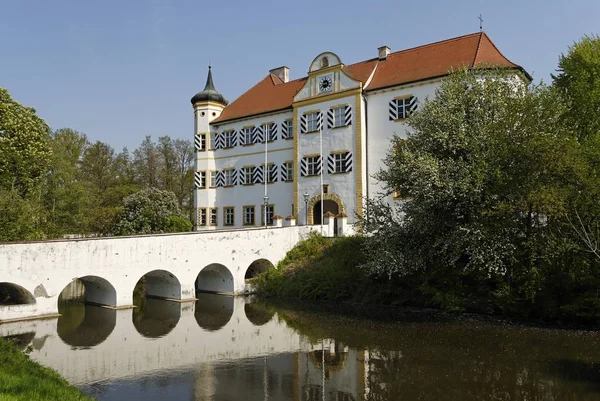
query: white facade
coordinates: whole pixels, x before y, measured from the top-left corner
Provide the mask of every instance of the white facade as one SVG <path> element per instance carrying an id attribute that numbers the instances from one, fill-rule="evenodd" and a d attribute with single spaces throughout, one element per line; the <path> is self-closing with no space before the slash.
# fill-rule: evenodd
<path id="1" fill-rule="evenodd" d="M 270 75 L 230 105 L 214 89 L 210 75 L 210 94 L 221 97 L 222 103 L 208 101 L 206 89 L 192 99 L 196 116 L 194 136 L 197 149 L 195 201 L 197 214 L 196 229 L 201 230 L 264 225 L 263 206 L 266 198 L 268 206 L 267 221 L 270 225 L 272 216 L 295 217 L 298 225 L 320 224 L 323 214 L 345 216 L 351 224 L 363 213 L 365 199 L 385 196 L 388 202 L 399 201 L 403 195 L 391 192 L 373 177 L 382 168 L 394 134 L 404 138 L 408 134 L 406 120 L 427 98 L 433 98 L 442 78 L 454 68 L 476 68 L 476 62 L 494 63 L 526 73 L 503 56 L 484 33 L 478 33 L 392 54 L 386 45 L 378 49 L 378 57 L 348 66 L 344 65 L 338 56 L 330 52 L 321 53 L 311 62 L 307 77 L 288 83 L 289 71 L 286 66 L 272 70 Z M 265 185 L 262 165 L 273 165 L 276 181 Z M 284 92 L 277 89 L 278 85 L 289 85 L 295 92 L 285 92 L 281 102 L 265 102 L 265 97 L 277 97 Z M 265 123 L 276 128 L 275 140 L 264 142 Z M 244 144 L 246 129 L 258 133 L 252 139 L 254 144 Z M 250 168 L 257 172 L 251 184 L 244 179 Z M 285 163 L 293 164 L 293 177 L 285 176 Z M 293 132 L 293 137 L 285 137 L 284 128 L 288 121 Z M 254 209 L 254 219 L 248 218 L 248 211 Z M 321 192 L 324 204 L 321 211 Z M 215 183 L 210 178 L 211 174 L 215 176 Z"/>

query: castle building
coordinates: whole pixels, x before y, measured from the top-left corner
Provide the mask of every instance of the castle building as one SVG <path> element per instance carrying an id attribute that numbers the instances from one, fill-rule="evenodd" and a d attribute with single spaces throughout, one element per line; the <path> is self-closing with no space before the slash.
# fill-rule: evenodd
<path id="1" fill-rule="evenodd" d="M 389 203 L 398 200 L 398 194 L 387 194 L 382 185 L 373 176 L 382 166 L 393 135 L 406 136 L 405 122 L 424 100 L 433 96 L 442 79 L 453 69 L 496 66 L 511 69 L 524 81 L 532 80 L 525 70 L 507 59 L 484 32 L 480 32 L 392 53 L 387 45 L 380 47 L 376 57 L 346 66 L 335 53 L 325 52 L 318 55 L 310 64 L 307 76 L 289 81 L 289 67 L 275 68 L 264 78 L 230 104 L 215 88 L 210 67 L 205 88 L 191 99 L 194 111 L 194 140 L 196 155 L 195 188 L 196 230 L 252 227 L 272 224 L 281 217 L 296 218 L 298 224 L 320 224 L 324 214 L 346 217 L 350 224 L 363 212 L 365 199 L 386 196 Z"/>

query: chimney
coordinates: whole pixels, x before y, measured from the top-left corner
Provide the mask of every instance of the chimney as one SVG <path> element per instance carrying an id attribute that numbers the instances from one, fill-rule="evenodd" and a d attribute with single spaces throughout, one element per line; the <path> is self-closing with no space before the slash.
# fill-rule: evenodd
<path id="1" fill-rule="evenodd" d="M 285 83 L 289 82 L 289 68 L 286 66 L 283 66 L 273 69 L 270 70 L 270 73 L 277 76 Z"/>
<path id="2" fill-rule="evenodd" d="M 390 53 L 390 48 L 387 46 L 382 46 L 378 48 L 378 58 L 380 61 L 388 59 L 387 58 L 387 57 Z"/>

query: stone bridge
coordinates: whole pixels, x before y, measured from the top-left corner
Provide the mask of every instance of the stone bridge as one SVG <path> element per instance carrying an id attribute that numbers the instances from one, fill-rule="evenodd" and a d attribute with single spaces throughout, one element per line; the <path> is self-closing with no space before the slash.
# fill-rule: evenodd
<path id="1" fill-rule="evenodd" d="M 182 302 L 195 300 L 198 292 L 240 294 L 246 291 L 245 279 L 275 266 L 295 244 L 313 230 L 320 230 L 319 226 L 294 226 L 277 228 L 203 232 L 107 238 L 93 238 L 5 244 L 0 245 L 0 323 L 8 321 L 58 314 L 58 298 L 65 289 L 69 292 L 75 282 L 83 285 L 85 302 L 118 309 L 133 307 L 133 290 L 140 279 L 145 276 L 147 296 Z M 11 299 L 11 305 L 4 305 L 2 297 Z"/>

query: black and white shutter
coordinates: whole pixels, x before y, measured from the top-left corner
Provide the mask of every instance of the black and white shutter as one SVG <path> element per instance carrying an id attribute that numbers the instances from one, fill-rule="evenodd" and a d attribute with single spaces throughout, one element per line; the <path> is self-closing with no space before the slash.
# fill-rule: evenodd
<path id="1" fill-rule="evenodd" d="M 306 133 L 307 131 L 307 115 L 302 115 L 300 118 L 300 133 Z"/>
<path id="2" fill-rule="evenodd" d="M 216 172 L 216 186 L 218 187 L 222 187 L 224 186 L 225 178 L 224 171 L 222 170 Z"/>
<path id="3" fill-rule="evenodd" d="M 238 137 L 239 131 L 234 130 L 230 133 L 231 137 L 231 146 L 237 146 L 238 142 Z M 240 143 L 241 145 L 241 140 Z"/>
<path id="4" fill-rule="evenodd" d="M 254 167 L 253 176 L 253 183 L 255 184 L 259 184 L 264 183 L 263 178 L 263 167 L 261 166 L 256 166 Z"/>
<path id="5" fill-rule="evenodd" d="M 267 178 L 269 178 L 268 182 L 276 182 L 278 181 L 277 166 L 276 164 L 273 164 L 268 166 L 268 174 L 269 174 Z M 272 181 L 271 179 L 272 177 Z"/>
<path id="6" fill-rule="evenodd" d="M 308 175 L 308 162 L 307 158 L 302 158 L 300 161 L 300 175 L 304 177 Z"/>
<path id="7" fill-rule="evenodd" d="M 323 114 L 322 112 L 318 112 L 317 121 L 317 131 L 320 131 L 322 129 L 323 125 Z"/>
<path id="8" fill-rule="evenodd" d="M 413 96 L 413 97 L 410 98 L 409 107 L 408 105 L 407 116 L 405 117 L 408 117 L 416 111 L 417 107 L 417 98 Z"/>
<path id="9" fill-rule="evenodd" d="M 398 118 L 398 103 L 396 99 L 392 99 L 389 103 L 389 120 L 392 121 L 397 120 Z"/>
<path id="10" fill-rule="evenodd" d="M 293 180 L 291 179 L 294 177 L 288 177 L 287 163 L 283 163 L 280 166 L 281 170 L 281 174 L 280 174 L 282 182 L 283 181 Z"/>
<path id="11" fill-rule="evenodd" d="M 344 125 L 347 126 L 351 125 L 352 119 L 352 110 L 351 106 L 347 105 L 345 106 L 344 115 Z"/>
<path id="12" fill-rule="evenodd" d="M 254 127 L 252 135 L 252 143 L 257 144 L 255 143 L 260 143 L 264 142 L 264 131 L 261 125 L 257 127 Z"/>
<path id="13" fill-rule="evenodd" d="M 336 109 L 329 109 L 327 112 L 327 128 L 331 129 L 332 128 L 335 126 L 334 115 L 334 110 Z"/>
<path id="14" fill-rule="evenodd" d="M 215 136 L 215 140 L 214 149 L 223 149 L 224 147 L 225 138 L 224 137 L 224 133 L 216 133 Z"/>
<path id="15" fill-rule="evenodd" d="M 284 121 L 284 122 L 281 127 L 282 129 L 282 139 L 288 139 L 293 137 L 292 133 L 293 127 L 291 123 L 291 121 Z"/>
<path id="16" fill-rule="evenodd" d="M 196 171 L 195 173 L 194 171 L 194 184 L 196 189 L 204 188 L 204 186 L 202 186 L 202 179 L 201 172 Z"/>
<path id="17" fill-rule="evenodd" d="M 277 129 L 278 125 L 275 123 L 271 123 L 269 126 L 269 136 L 268 140 L 270 141 L 274 141 L 277 140 L 278 128 Z"/>
<path id="18" fill-rule="evenodd" d="M 194 137 L 194 142 L 195 150 L 198 151 L 202 150 L 202 141 L 201 134 L 195 134 Z"/>

